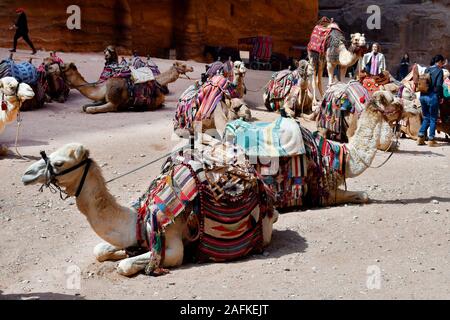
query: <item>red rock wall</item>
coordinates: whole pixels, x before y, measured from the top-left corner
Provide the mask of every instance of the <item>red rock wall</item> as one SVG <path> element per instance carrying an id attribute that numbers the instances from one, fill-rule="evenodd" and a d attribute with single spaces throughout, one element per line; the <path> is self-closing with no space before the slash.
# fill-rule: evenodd
<path id="1" fill-rule="evenodd" d="M 318 0 L 312 0 L 126 0 L 106 0 L 100 1 L 76 0 L 53 0 L 52 2 L 39 0 L 1 0 L 0 5 L 0 29 L 4 31 L 0 36 L 0 47 L 11 47 L 14 32 L 7 29 L 16 18 L 14 11 L 19 6 L 25 8 L 29 19 L 30 35 L 37 48 L 47 50 L 70 51 L 102 51 L 108 44 L 114 44 L 122 47 L 121 53 L 128 53 L 133 49 L 144 55 L 149 53 L 155 56 L 167 56 L 169 48 L 176 48 L 178 58 L 201 60 L 204 45 L 237 47 L 238 38 L 260 35 L 272 35 L 274 39 L 274 51 L 288 54 L 291 45 L 305 45 L 318 15 Z M 67 30 L 66 21 L 69 15 L 66 11 L 67 7 L 73 3 L 81 7 L 81 30 Z M 18 48 L 27 48 L 20 39 Z"/>

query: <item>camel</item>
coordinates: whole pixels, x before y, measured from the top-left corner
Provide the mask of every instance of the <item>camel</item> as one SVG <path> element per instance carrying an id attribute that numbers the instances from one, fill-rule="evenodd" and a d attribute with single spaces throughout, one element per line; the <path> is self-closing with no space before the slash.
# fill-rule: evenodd
<path id="1" fill-rule="evenodd" d="M 66 84 L 62 76 L 60 65 L 64 62 L 55 56 L 52 56 L 44 58 L 42 68 L 45 74 L 47 81 L 48 87 L 46 93 L 48 96 L 48 100 L 50 101 L 54 100 L 60 103 L 64 103 L 68 99 L 70 88 Z"/>
<path id="2" fill-rule="evenodd" d="M 10 123 L 16 119 L 20 110 L 21 105 L 24 101 L 32 99 L 34 96 L 34 92 L 31 87 L 27 84 L 23 83 L 19 83 L 15 78 L 11 77 L 5 77 L 0 80 L 1 106 L 0 113 L 0 135 L 4 130 L 6 125 Z M 7 152 L 7 147 L 0 145 L 0 155 L 5 155 Z"/>
<path id="3" fill-rule="evenodd" d="M 252 116 L 250 109 L 243 99 L 245 92 L 245 88 L 244 79 L 246 71 L 244 64 L 240 61 L 235 61 L 233 71 L 233 82 L 229 82 L 223 75 L 216 75 L 212 77 L 203 84 L 198 81 L 183 92 L 180 96 L 174 121 L 174 125 L 175 133 L 180 136 L 186 137 L 193 133 L 193 122 L 198 121 L 201 127 L 201 132 L 209 132 L 215 135 L 212 131 L 223 132 L 228 122 L 239 118 L 249 122 Z M 212 106 L 213 110 L 207 114 L 199 121 L 195 119 L 196 113 L 201 106 L 201 102 L 198 98 L 201 90 L 205 90 L 209 86 L 216 86 L 220 83 L 222 87 L 221 92 L 224 93 L 218 103 L 214 106 Z"/>
<path id="4" fill-rule="evenodd" d="M 126 108 L 133 104 L 136 104 L 136 99 L 131 98 L 128 88 L 127 79 L 121 78 L 111 78 L 101 83 L 90 84 L 82 77 L 74 63 L 70 63 L 61 65 L 62 74 L 69 87 L 79 90 L 84 96 L 96 102 L 83 106 L 83 111 L 92 114 L 106 112 L 115 112 Z M 155 77 L 155 81 L 151 81 L 144 84 L 134 85 L 133 90 L 138 89 L 147 89 L 150 91 L 149 96 L 144 96 L 145 101 L 138 104 L 137 108 L 144 108 L 148 110 L 153 110 L 162 106 L 166 97 L 161 91 L 160 86 L 166 86 L 168 83 L 176 81 L 180 75 L 193 71 L 193 68 L 179 62 L 174 62 L 172 67 L 167 71 Z"/>
<path id="5" fill-rule="evenodd" d="M 296 70 L 292 71 L 288 69 L 277 72 L 273 74 L 271 79 L 266 86 L 263 95 L 264 104 L 269 111 L 280 110 L 283 115 L 289 116 L 294 118 L 299 115 L 299 112 L 309 114 L 312 110 L 312 103 L 313 97 L 312 92 L 309 88 L 309 85 L 313 72 L 311 65 L 305 60 L 295 61 Z"/>
<path id="6" fill-rule="evenodd" d="M 354 65 L 363 57 L 364 51 L 366 48 L 366 42 L 364 34 L 358 33 L 351 34 L 350 45 L 348 49 L 345 44 L 345 38 L 338 25 L 331 20 L 326 22 L 323 27 L 330 30 L 326 40 L 324 48 L 323 47 L 324 52 L 319 52 L 315 50 L 311 50 L 311 46 L 308 44 L 308 52 L 309 60 L 314 69 L 314 74 L 312 82 L 314 101 L 319 101 L 316 98 L 316 91 L 318 88 L 321 98 L 324 94 L 322 86 L 322 76 L 325 64 L 326 64 L 329 81 L 328 86 L 332 85 L 334 81 L 334 72 L 337 66 L 340 66 L 340 75 L 339 80 L 343 82 L 348 68 Z M 319 24 L 316 28 L 320 28 Z M 313 39 L 314 32 L 312 36 Z"/>
<path id="7" fill-rule="evenodd" d="M 349 143 L 342 144 L 324 139 L 316 133 L 314 134 L 302 127 L 298 121 L 284 117 L 283 121 L 294 122 L 291 126 L 283 126 L 279 134 L 279 139 L 283 152 L 290 149 L 284 145 L 295 146 L 293 142 L 294 130 L 298 130 L 297 125 L 300 129 L 306 148 L 306 161 L 307 175 L 299 178 L 305 183 L 301 198 L 311 206 L 326 206 L 350 203 L 367 203 L 369 199 L 365 192 L 355 192 L 340 190 L 339 186 L 344 185 L 345 179 L 357 177 L 371 166 L 381 139 L 387 139 L 386 132 L 381 129 L 385 124 L 391 127 L 401 118 L 403 108 L 401 104 L 388 104 L 374 99 L 365 108 L 357 124 L 357 128 Z M 299 147 L 291 148 L 294 153 L 278 157 L 258 154 L 256 159 L 252 163 L 261 174 L 268 177 L 267 181 L 281 198 L 287 198 L 287 204 L 277 200 L 276 207 L 280 209 L 291 207 L 288 203 L 295 200 L 292 188 L 296 187 L 294 183 L 285 190 L 279 187 L 289 179 L 294 180 L 290 177 L 294 169 L 283 169 L 285 164 L 288 164 L 297 158 Z M 237 143 L 244 148 L 250 159 L 255 156 L 255 150 L 269 150 L 269 148 L 264 148 L 255 149 L 264 133 L 259 134 L 258 142 L 252 140 L 256 127 L 247 132 L 245 128 L 240 135 L 239 130 L 239 123 L 230 123 L 225 133 L 225 141 Z M 335 159 L 342 157 L 340 162 L 341 168 L 335 169 L 333 161 L 327 162 L 329 155 L 325 153 L 326 146 L 331 150 L 340 150 L 335 153 Z M 266 163 L 266 168 L 270 167 L 269 172 L 263 172 L 262 160 Z M 275 131 L 270 132 L 270 142 L 275 140 Z M 268 145 L 274 145 L 273 141 Z M 246 148 L 241 144 L 247 144 Z M 270 162 L 267 166 L 268 158 Z"/>
<path id="8" fill-rule="evenodd" d="M 68 196 L 75 196 L 78 209 L 87 219 L 93 230 L 105 241 L 97 245 L 94 249 L 94 254 L 97 260 L 101 262 L 108 260 L 121 260 L 117 267 L 118 273 L 125 276 L 130 276 L 139 272 L 155 261 L 156 248 L 142 254 L 132 257 L 128 257 L 126 249 L 140 247 L 141 233 L 135 230 L 143 230 L 148 233 L 148 224 L 153 218 L 141 224 L 141 206 L 138 212 L 135 206 L 127 207 L 118 204 L 107 188 L 99 165 L 91 159 L 89 150 L 81 144 L 73 143 L 64 146 L 48 156 L 41 153 L 43 158 L 30 166 L 22 177 L 22 181 L 25 185 L 44 184 L 53 183 L 59 187 L 64 189 Z M 204 181 L 204 188 L 210 186 L 202 176 L 198 168 L 204 168 L 203 163 L 193 160 L 189 162 L 188 178 L 178 176 L 180 169 L 188 166 L 181 164 L 174 164 L 170 161 L 167 162 L 160 177 L 153 181 L 152 185 L 160 186 L 161 181 L 166 181 L 171 174 L 171 190 L 184 188 L 172 198 L 189 197 L 190 201 L 183 201 L 183 211 L 175 217 L 171 224 L 165 224 L 163 245 L 164 251 L 159 266 L 163 268 L 172 268 L 182 265 L 185 246 L 202 236 L 197 222 L 197 237 L 191 235 L 192 223 L 199 214 L 198 207 L 193 204 L 199 196 L 198 188 L 188 189 L 197 191 L 188 194 L 184 193 L 185 179 L 195 180 L 194 185 L 198 186 L 197 181 Z M 270 204 L 270 199 L 268 205 L 272 210 L 266 210 L 258 205 L 252 212 L 252 216 L 258 212 L 255 219 L 262 234 L 261 240 L 262 248 L 270 244 L 272 232 L 272 225 L 278 220 L 278 213 Z M 245 188 L 257 192 L 254 184 L 247 184 Z M 240 168 L 251 168 L 248 163 L 240 162 Z M 172 203 L 166 203 L 168 211 L 171 207 Z M 151 187 L 148 194 L 156 189 Z M 162 218 L 159 212 L 157 219 Z M 160 198 L 162 193 L 157 193 Z M 251 228 L 248 223 L 246 228 Z"/>

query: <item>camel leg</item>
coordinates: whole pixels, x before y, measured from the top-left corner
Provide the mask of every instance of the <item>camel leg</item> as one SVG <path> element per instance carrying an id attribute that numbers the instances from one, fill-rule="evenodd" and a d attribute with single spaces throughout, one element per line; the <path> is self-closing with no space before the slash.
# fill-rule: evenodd
<path id="1" fill-rule="evenodd" d="M 334 82 L 334 71 L 336 67 L 332 63 L 328 62 L 327 61 L 327 66 L 328 80 L 328 87 L 330 87 Z"/>
<path id="2" fill-rule="evenodd" d="M 164 260 L 161 267 L 169 268 L 170 267 L 176 267 L 182 265 L 184 254 L 184 247 L 182 237 L 179 233 L 179 230 L 171 228 L 167 228 L 165 235 L 165 253 Z M 142 270 L 144 270 L 150 261 L 151 252 L 147 252 L 147 253 L 133 257 L 122 260 L 119 264 L 117 268 L 118 273 L 125 276 L 130 276 Z"/>
<path id="3" fill-rule="evenodd" d="M 127 256 L 126 252 L 122 249 L 113 246 L 107 243 L 103 242 L 94 247 L 94 254 L 96 258 L 99 262 L 108 261 L 112 261 L 121 260 L 127 258 Z"/>
<path id="4" fill-rule="evenodd" d="M 88 107 L 99 106 L 105 103 L 104 101 L 95 101 L 95 102 L 87 104 L 82 107 L 83 111 L 86 112 L 86 110 Z"/>
<path id="5" fill-rule="evenodd" d="M 114 104 L 110 102 L 107 103 L 96 107 L 87 107 L 85 111 L 87 113 L 91 114 L 100 113 L 113 112 L 117 111 L 117 105 Z"/>
<path id="6" fill-rule="evenodd" d="M 342 82 L 344 82 L 347 71 L 347 67 L 345 67 L 341 65 L 340 68 L 340 79 L 338 79 Z"/>
<path id="7" fill-rule="evenodd" d="M 337 189 L 336 192 L 331 192 L 329 199 L 329 204 L 339 205 L 352 203 L 353 204 L 364 204 L 369 202 L 369 198 L 366 192 L 362 192 L 346 191 L 339 189 Z"/>
<path id="8" fill-rule="evenodd" d="M 322 77 L 324 69 L 324 65 L 323 63 L 319 63 L 319 72 L 317 80 L 318 80 L 318 84 L 317 85 L 319 90 L 320 96 L 320 101 L 324 95 L 324 92 L 322 84 Z"/>
<path id="9" fill-rule="evenodd" d="M 145 269 L 145 268 L 151 260 L 150 256 L 151 252 L 148 252 L 144 254 L 122 260 L 117 267 L 117 272 L 122 275 L 127 276 L 131 276 Z"/>

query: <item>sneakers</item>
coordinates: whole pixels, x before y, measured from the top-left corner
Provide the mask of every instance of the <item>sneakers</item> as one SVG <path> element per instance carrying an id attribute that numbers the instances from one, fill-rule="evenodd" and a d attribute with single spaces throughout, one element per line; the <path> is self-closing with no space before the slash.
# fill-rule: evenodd
<path id="1" fill-rule="evenodd" d="M 419 136 L 417 140 L 417 145 L 425 145 L 425 139 L 426 138 L 422 137 Z"/>
<path id="2" fill-rule="evenodd" d="M 436 147 L 438 144 L 434 139 L 433 140 L 429 140 L 428 142 L 428 146 L 431 147 Z"/>
<path id="3" fill-rule="evenodd" d="M 12 53 L 17 51 L 15 50 L 17 49 L 10 49 L 9 52 L 13 52 Z"/>
<path id="4" fill-rule="evenodd" d="M 32 55 L 34 55 L 38 52 L 35 50 L 33 50 L 31 54 Z"/>

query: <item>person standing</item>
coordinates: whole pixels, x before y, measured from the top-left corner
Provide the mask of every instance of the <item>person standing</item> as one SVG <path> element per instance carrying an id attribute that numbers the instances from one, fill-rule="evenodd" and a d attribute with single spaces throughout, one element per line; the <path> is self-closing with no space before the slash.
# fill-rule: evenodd
<path id="1" fill-rule="evenodd" d="M 13 49 L 10 50 L 10 52 L 16 52 L 17 44 L 18 39 L 23 38 L 26 43 L 31 47 L 33 56 L 36 52 L 37 52 L 34 46 L 29 37 L 29 32 L 27 20 L 27 17 L 23 8 L 18 8 L 16 11 L 17 17 L 18 15 L 16 23 L 9 29 L 15 29 L 16 31 L 13 42 Z"/>
<path id="2" fill-rule="evenodd" d="M 418 134 L 417 145 L 425 145 L 425 136 L 429 128 L 428 141 L 428 146 L 436 146 L 437 144 L 435 140 L 436 125 L 439 111 L 439 105 L 443 100 L 443 85 L 444 79 L 443 72 L 443 68 L 446 64 L 446 61 L 442 55 L 436 55 L 433 59 L 434 65 L 433 65 L 426 69 L 425 73 L 430 74 L 430 79 L 427 92 L 421 93 L 420 101 L 422 110 L 423 118 L 422 124 Z"/>
<path id="3" fill-rule="evenodd" d="M 377 43 L 372 44 L 372 51 L 364 55 L 361 61 L 361 66 L 360 70 L 364 71 L 368 74 L 374 76 L 380 75 L 384 71 L 386 70 L 386 65 L 385 56 L 381 52 L 381 46 Z"/>
<path id="4" fill-rule="evenodd" d="M 408 75 L 409 71 L 410 62 L 409 55 L 410 54 L 406 53 L 405 54 L 401 60 L 399 71 L 399 75 L 398 73 L 399 78 L 398 80 L 400 81 L 406 77 Z"/>

